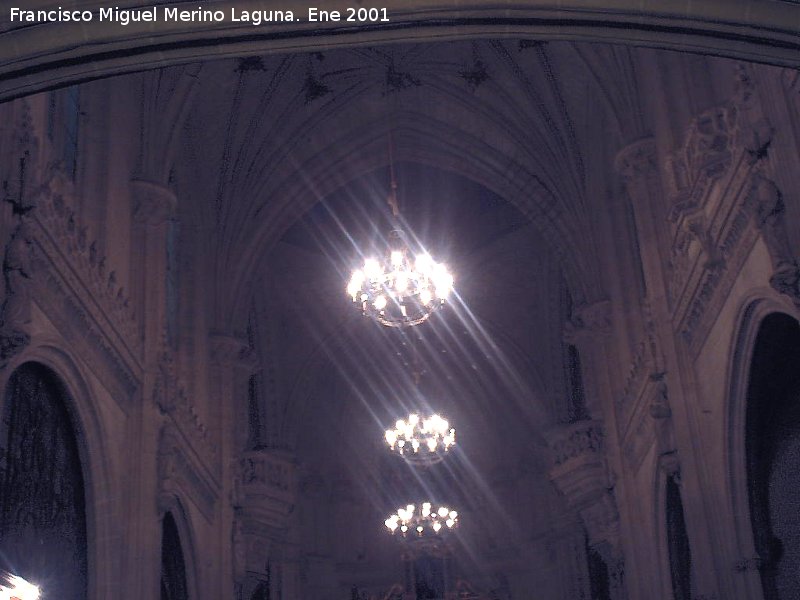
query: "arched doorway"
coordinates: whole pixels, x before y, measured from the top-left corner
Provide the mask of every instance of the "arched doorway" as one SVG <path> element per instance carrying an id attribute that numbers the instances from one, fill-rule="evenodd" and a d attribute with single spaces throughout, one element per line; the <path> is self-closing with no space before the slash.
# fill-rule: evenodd
<path id="1" fill-rule="evenodd" d="M 762 321 L 754 346 L 747 393 L 746 440 L 748 495 L 755 548 L 761 562 L 761 579 L 765 600 L 796 598 L 797 573 L 800 569 L 800 520 L 797 516 L 800 505 L 796 492 L 800 484 L 800 472 L 797 468 L 800 451 L 800 324 L 791 316 L 773 312 Z"/>
<path id="2" fill-rule="evenodd" d="M 173 516 L 169 512 L 164 515 L 162 526 L 162 546 L 160 596 L 162 600 L 188 600 L 189 596 L 187 584 L 185 562 L 177 525 Z"/>
<path id="3" fill-rule="evenodd" d="M 39 363 L 25 363 L 12 374 L 6 387 L 5 400 L 0 431 L 0 567 L 41 586 L 43 598 L 57 597 L 64 600 L 84 600 L 87 596 L 87 544 L 84 481 L 75 430 L 70 413 L 71 402 L 63 384 L 51 370 Z"/>

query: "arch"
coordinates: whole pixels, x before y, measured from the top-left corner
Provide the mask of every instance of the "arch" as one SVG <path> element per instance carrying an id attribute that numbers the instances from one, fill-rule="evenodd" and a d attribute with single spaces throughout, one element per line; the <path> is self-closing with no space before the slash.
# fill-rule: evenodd
<path id="1" fill-rule="evenodd" d="M 760 321 L 748 369 L 745 422 L 746 471 L 749 513 L 754 545 L 764 598 L 770 600 L 791 597 L 796 589 L 796 574 L 800 558 L 800 532 L 793 508 L 797 484 L 796 457 L 800 445 L 800 323 L 795 317 L 782 312 L 770 312 Z"/>
<path id="2" fill-rule="evenodd" d="M 175 520 L 172 516 L 171 512 L 167 512 L 162 519 L 161 562 L 160 589 L 160 600 L 189 600 L 190 596 L 188 590 L 187 575 L 181 539 Z"/>
<path id="3" fill-rule="evenodd" d="M 164 538 L 168 526 L 175 529 L 169 532 L 177 537 L 184 573 L 186 598 L 193 600 L 200 597 L 198 591 L 200 589 L 199 572 L 197 568 L 196 551 L 196 543 L 191 519 L 185 509 L 184 503 L 176 495 L 170 495 L 160 498 L 160 506 L 162 541 L 162 577 L 163 575 L 163 560 Z M 182 600 L 182 596 L 170 596 L 165 600 Z M 173 538 L 170 543 L 174 545 L 175 541 Z"/>
<path id="4" fill-rule="evenodd" d="M 554 191 L 544 187 L 536 175 L 513 155 L 459 130 L 456 126 L 414 111 L 404 111 L 396 116 L 394 130 L 387 119 L 380 119 L 343 132 L 326 147 L 295 169 L 305 175 L 301 178 L 289 177 L 271 196 L 268 212 L 248 221 L 260 223 L 258 229 L 246 239 L 256 241 L 232 256 L 222 251 L 218 269 L 220 281 L 231 275 L 233 279 L 218 288 L 229 295 L 217 301 L 217 318 L 223 321 L 239 318 L 239 323 L 224 323 L 220 329 L 243 330 L 250 299 L 247 293 L 248 285 L 256 266 L 298 218 L 319 201 L 367 174 L 389 165 L 382 145 L 391 130 L 397 143 L 396 160 L 418 163 L 461 176 L 486 188 L 517 208 L 531 221 L 559 258 L 565 278 L 577 304 L 589 303 L 602 296 L 596 276 L 599 271 L 591 266 L 596 254 L 585 246 L 592 237 L 581 233 L 584 224 L 566 216 L 564 205 Z M 464 153 L 463 148 L 482 148 L 481 153 Z M 415 141 L 410 146 L 399 143 L 410 137 Z M 307 181 L 313 181 L 316 185 L 310 194 Z"/>
<path id="5" fill-rule="evenodd" d="M 38 344 L 30 346 L 12 360 L 0 375 L 0 386 L 5 389 L 12 373 L 20 366 L 28 362 L 39 363 L 54 372 L 65 388 L 79 453 L 83 476 L 87 537 L 88 571 L 88 598 L 98 597 L 116 588 L 119 575 L 114 566 L 107 562 L 120 538 L 120 533 L 113 519 L 114 509 L 108 506 L 115 485 L 111 474 L 115 471 L 109 450 L 102 418 L 97 408 L 97 397 L 83 369 L 62 346 L 60 342 L 46 337 L 41 337 Z M 5 397 L 0 394 L 0 415 L 5 411 Z"/>
<path id="6" fill-rule="evenodd" d="M 55 372 L 39 362 L 27 361 L 15 368 L 6 382 L 4 396 L 3 425 L 0 429 L 0 447 L 3 451 L 0 460 L 0 558 L 4 569 L 34 582 L 48 592 L 70 599 L 85 598 L 89 587 L 86 489 L 73 407 L 65 385 Z"/>
<path id="7" fill-rule="evenodd" d="M 412 3 L 391 3 L 390 22 L 369 24 L 358 27 L 342 27 L 342 23 L 310 23 L 306 20 L 290 23 L 266 23 L 256 28 L 248 23 L 236 23 L 227 17 L 224 22 L 160 23 L 156 30 L 148 22 L 121 27 L 115 22 L 92 22 L 93 39 L 86 43 L 87 27 L 75 27 L 69 22 L 41 23 L 34 28 L 18 21 L 0 34 L 0 82 L 0 100 L 27 95 L 48 87 L 159 66 L 190 62 L 207 58 L 318 50 L 334 47 L 375 45 L 413 39 L 441 40 L 510 37 L 606 42 L 701 52 L 774 64 L 795 65 L 800 43 L 797 38 L 798 8 L 787 3 L 740 0 L 733 9 L 727 0 L 712 0 L 702 3 L 672 0 L 644 5 L 636 0 L 621 0 L 610 7 L 583 0 L 565 0 L 556 6 L 539 2 L 484 0 L 444 6 L 433 0 L 417 0 Z M 101 0 L 93 0 L 80 6 L 95 13 L 106 6 Z M 146 2 L 138 2 L 128 8 L 151 8 Z M 197 6 L 187 3 L 180 8 L 193 9 Z"/>
<path id="8" fill-rule="evenodd" d="M 730 357 L 726 377 L 728 382 L 726 420 L 726 465 L 725 494 L 733 520 L 733 530 L 739 563 L 736 568 L 743 578 L 748 597 L 756 600 L 762 597 L 762 586 L 757 568 L 760 562 L 757 555 L 754 541 L 748 488 L 746 443 L 747 401 L 750 372 L 757 335 L 765 318 L 772 314 L 793 314 L 793 307 L 782 297 L 776 297 L 772 289 L 755 290 L 742 302 L 737 321 L 738 325 L 732 336 Z"/>

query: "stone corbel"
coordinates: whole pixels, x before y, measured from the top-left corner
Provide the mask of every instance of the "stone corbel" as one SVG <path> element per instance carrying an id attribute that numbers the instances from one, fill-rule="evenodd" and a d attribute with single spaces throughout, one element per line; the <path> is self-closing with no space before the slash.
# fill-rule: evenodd
<path id="1" fill-rule="evenodd" d="M 602 442 L 603 438 L 601 423 L 596 421 L 583 421 L 553 430 L 548 435 L 548 440 L 553 452 L 553 466 L 550 470 L 550 478 L 556 487 L 565 497 L 569 506 L 579 514 L 586 528 L 590 545 L 600 548 L 604 543 L 607 547 L 619 548 L 619 516 L 613 490 L 613 477 L 607 466 Z"/>

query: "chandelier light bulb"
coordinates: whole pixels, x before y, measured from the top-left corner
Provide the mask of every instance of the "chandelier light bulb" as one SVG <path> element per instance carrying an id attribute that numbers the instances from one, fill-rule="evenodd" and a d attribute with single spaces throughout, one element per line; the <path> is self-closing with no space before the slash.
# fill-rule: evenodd
<path id="1" fill-rule="evenodd" d="M 433 464 L 442 460 L 444 456 L 455 444 L 455 429 L 451 428 L 449 422 L 438 414 L 422 418 L 419 414 L 413 413 L 406 420 L 400 419 L 396 421 L 394 429 L 390 429 L 385 432 L 385 440 L 391 451 L 395 452 L 410 462 L 421 464 Z"/>
<path id="2" fill-rule="evenodd" d="M 426 251 L 415 257 L 406 245 L 401 248 L 392 247 L 383 263 L 372 257 L 365 260 L 362 268 L 354 270 L 347 286 L 347 292 L 354 304 L 358 305 L 364 315 L 372 317 L 385 326 L 400 327 L 417 325 L 428 319 L 431 314 L 443 306 L 453 289 L 454 279 L 444 264 L 436 263 Z M 397 238 L 402 241 L 402 234 L 398 233 Z"/>
<path id="3" fill-rule="evenodd" d="M 414 540 L 425 539 L 453 529 L 458 525 L 457 513 L 446 506 L 435 507 L 431 502 L 423 502 L 418 509 L 415 505 L 410 505 L 400 508 L 385 520 L 386 527 L 393 534 L 398 534 L 405 539 Z"/>

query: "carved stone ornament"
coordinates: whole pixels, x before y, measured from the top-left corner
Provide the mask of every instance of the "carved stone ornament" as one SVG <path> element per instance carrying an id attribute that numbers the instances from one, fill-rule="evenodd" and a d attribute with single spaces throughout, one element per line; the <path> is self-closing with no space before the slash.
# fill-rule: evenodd
<path id="1" fill-rule="evenodd" d="M 779 267 L 771 277 L 769 282 L 772 288 L 781 294 L 789 296 L 795 305 L 800 309 L 800 266 L 796 260 L 790 263 L 786 263 Z"/>
<path id="2" fill-rule="evenodd" d="M 243 453 L 240 459 L 238 469 L 238 483 L 237 500 L 240 506 L 241 513 L 248 521 L 260 523 L 271 528 L 282 529 L 288 526 L 288 518 L 294 508 L 296 492 L 294 461 L 287 454 L 274 450 L 256 450 Z"/>
<path id="3" fill-rule="evenodd" d="M 647 138 L 633 143 L 622 149 L 618 154 L 615 161 L 615 168 L 625 181 L 629 183 L 645 178 L 656 172 L 656 148 L 654 138 Z"/>
<path id="4" fill-rule="evenodd" d="M 564 332 L 564 340 L 571 343 L 579 342 L 583 339 L 592 337 L 598 335 L 605 335 L 611 332 L 611 303 L 607 299 L 590 304 L 585 304 L 578 307 L 574 312 L 573 318 L 565 325 Z"/>

